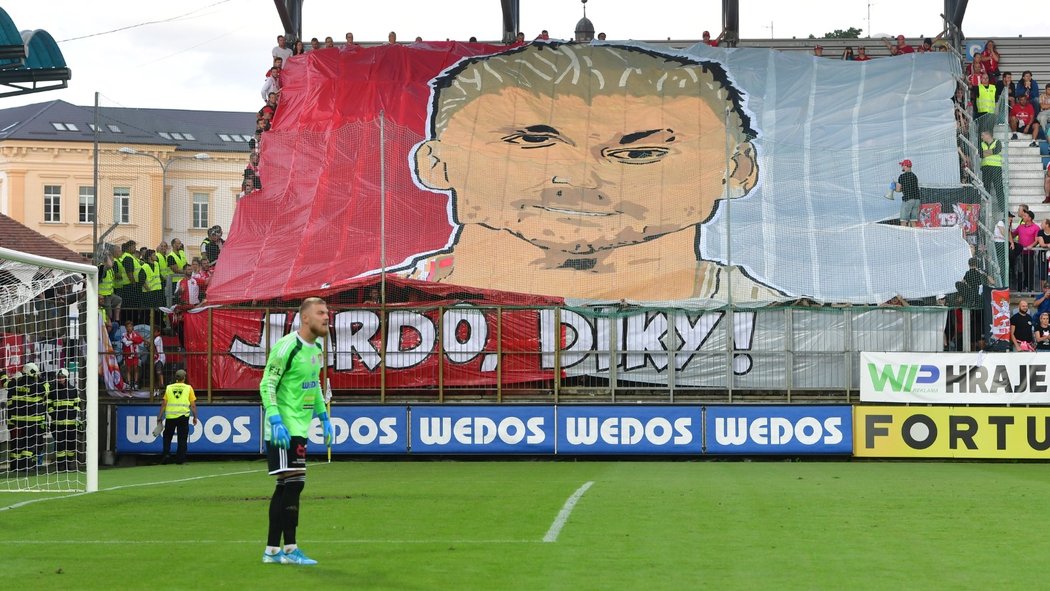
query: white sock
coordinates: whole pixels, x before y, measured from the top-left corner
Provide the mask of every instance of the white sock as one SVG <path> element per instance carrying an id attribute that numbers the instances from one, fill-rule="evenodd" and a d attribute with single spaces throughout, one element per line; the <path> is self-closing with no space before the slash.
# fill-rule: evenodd
<path id="1" fill-rule="evenodd" d="M 297 549 L 297 544 L 290 544 L 284 546 L 284 550 L 287 554 L 288 553 L 292 552 Z"/>
<path id="2" fill-rule="evenodd" d="M 280 551 L 280 547 L 268 546 L 265 549 L 265 553 L 271 555 L 276 554 Z"/>

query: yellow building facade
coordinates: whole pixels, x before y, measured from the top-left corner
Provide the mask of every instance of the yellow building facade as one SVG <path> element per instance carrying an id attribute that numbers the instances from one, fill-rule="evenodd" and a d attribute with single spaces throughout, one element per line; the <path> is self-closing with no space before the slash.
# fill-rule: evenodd
<path id="1" fill-rule="evenodd" d="M 45 116 L 23 121 L 22 108 L 0 110 L 0 212 L 79 253 L 92 253 L 94 241 L 118 245 L 128 240 L 153 249 L 162 241 L 180 238 L 195 257 L 210 225 L 221 225 L 228 234 L 249 154 L 248 135 L 232 133 L 248 125 L 255 115 L 247 112 L 228 119 L 217 113 L 174 111 L 174 118 L 150 117 L 153 111 L 169 113 L 163 110 L 109 109 L 100 126 L 106 141 L 98 143 L 97 194 L 95 199 L 95 135 L 92 110 L 55 101 L 60 108 L 43 110 Z M 146 128 L 143 121 L 153 119 L 158 129 Z M 216 120 L 216 130 L 203 124 Z M 47 139 L 32 139 L 33 135 L 44 135 Z M 97 228 L 93 216 L 97 209 Z"/>

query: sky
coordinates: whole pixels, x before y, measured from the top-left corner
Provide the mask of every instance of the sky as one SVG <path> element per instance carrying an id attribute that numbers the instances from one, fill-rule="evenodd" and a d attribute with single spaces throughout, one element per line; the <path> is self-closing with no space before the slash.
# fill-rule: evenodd
<path id="1" fill-rule="evenodd" d="M 0 4 L 20 30 L 45 29 L 55 38 L 73 75 L 68 89 L 0 99 L 0 109 L 60 99 L 79 105 L 92 106 L 97 91 L 104 106 L 207 110 L 256 111 L 262 103 L 259 94 L 281 24 L 273 0 L 183 0 L 176 2 L 133 0 L 10 0 Z M 498 41 L 502 32 L 500 0 L 304 0 L 303 31 L 305 38 L 331 36 L 339 42 L 351 30 L 357 41 L 385 41 L 389 31 L 396 31 L 399 40 L 465 40 L 474 35 L 481 41 Z M 741 38 L 803 38 L 849 27 L 862 28 L 865 35 L 896 34 L 933 36 L 941 30 L 942 0 L 740 0 Z M 705 29 L 717 36 L 721 20 L 721 3 L 714 0 L 589 0 L 586 12 L 598 31 L 606 32 L 609 40 L 697 40 Z M 981 0 L 969 3 L 963 30 L 969 36 L 1046 36 L 1045 19 L 1018 19 L 1015 15 L 1045 12 L 1045 4 L 1034 0 L 1013 0 L 1007 12 L 1001 3 Z M 520 0 L 521 28 L 530 39 L 546 28 L 553 38 L 569 38 L 583 11 L 579 0 Z"/>

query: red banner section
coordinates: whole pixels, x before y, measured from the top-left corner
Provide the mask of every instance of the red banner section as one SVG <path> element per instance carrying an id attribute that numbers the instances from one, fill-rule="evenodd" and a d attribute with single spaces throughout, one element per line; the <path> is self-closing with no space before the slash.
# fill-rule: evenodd
<path id="1" fill-rule="evenodd" d="M 332 323 L 328 346 L 328 377 L 333 389 L 379 389 L 382 363 L 386 366 L 386 386 L 392 388 L 433 387 L 439 374 L 445 386 L 486 386 L 553 379 L 553 322 L 543 323 L 543 313 L 538 310 L 498 310 L 458 306 L 424 311 L 388 310 L 385 328 L 377 309 L 362 308 L 332 311 Z M 211 316 L 212 387 L 221 390 L 257 390 L 270 344 L 300 325 L 296 312 L 272 312 L 264 319 L 264 310 L 212 309 Z M 185 330 L 189 383 L 207 385 L 209 312 L 187 314 Z"/>

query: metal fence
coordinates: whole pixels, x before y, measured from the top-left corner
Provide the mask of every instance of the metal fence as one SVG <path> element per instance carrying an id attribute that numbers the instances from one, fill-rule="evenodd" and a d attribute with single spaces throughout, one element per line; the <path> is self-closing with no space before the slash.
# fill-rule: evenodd
<path id="1" fill-rule="evenodd" d="M 324 379 L 337 399 L 353 402 L 636 402 L 853 402 L 859 385 L 859 352 L 864 351 L 933 352 L 951 346 L 953 333 L 967 350 L 975 329 L 967 322 L 953 328 L 954 311 L 939 307 L 788 307 L 741 311 L 718 310 L 690 311 L 678 309 L 446 306 L 333 306 Z M 258 381 L 274 341 L 299 327 L 295 309 L 278 308 L 211 308 L 167 328 L 164 316 L 154 313 L 140 332 L 166 334 L 164 380 L 168 382 L 176 369 L 184 368 L 204 401 L 257 397 Z M 160 393 L 160 377 L 143 375 L 142 387 L 148 392 Z M 153 338 L 139 356 L 153 360 Z"/>

